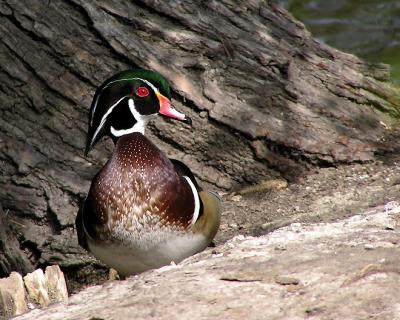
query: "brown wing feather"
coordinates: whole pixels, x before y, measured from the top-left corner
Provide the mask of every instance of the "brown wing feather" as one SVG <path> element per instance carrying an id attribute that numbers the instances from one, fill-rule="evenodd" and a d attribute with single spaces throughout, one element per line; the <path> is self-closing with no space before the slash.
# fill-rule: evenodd
<path id="1" fill-rule="evenodd" d="M 179 176 L 186 176 L 192 181 L 196 188 L 198 192 L 202 191 L 203 190 L 199 185 L 196 180 L 193 173 L 192 172 L 189 167 L 182 162 L 178 160 L 170 158 L 169 159 L 174 166 L 175 169 Z"/>
<path id="2" fill-rule="evenodd" d="M 86 250 L 88 250 L 88 247 L 86 237 L 83 226 L 83 208 L 80 208 L 77 214 L 75 222 L 76 230 L 77 231 L 78 243 L 80 246 Z"/>

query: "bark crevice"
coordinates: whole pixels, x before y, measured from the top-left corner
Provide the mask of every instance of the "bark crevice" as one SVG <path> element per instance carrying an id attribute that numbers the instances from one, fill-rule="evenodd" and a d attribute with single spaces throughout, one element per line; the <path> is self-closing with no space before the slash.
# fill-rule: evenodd
<path id="1" fill-rule="evenodd" d="M 395 149 L 394 142 L 388 138 L 400 114 L 400 95 L 388 82 L 388 70 L 385 66 L 368 64 L 354 56 L 340 52 L 315 40 L 300 22 L 272 1 L 255 1 L 239 3 L 229 0 L 198 3 L 189 0 L 172 2 L 156 1 L 102 1 L 90 2 L 80 0 L 51 2 L 40 0 L 29 6 L 17 1 L 5 1 L 0 7 L 0 99 L 2 106 L 0 112 L 0 203 L 8 214 L 0 213 L 9 222 L 3 225 L 8 240 L 2 243 L 1 251 L 6 253 L 0 262 L 0 273 L 5 274 L 13 268 L 24 273 L 53 261 L 71 270 L 92 260 L 78 247 L 73 225 L 79 203 L 85 196 L 92 178 L 113 151 L 112 142 L 101 141 L 87 158 L 83 157 L 88 110 L 96 87 L 117 71 L 138 66 L 153 69 L 163 74 L 171 82 L 175 107 L 193 118 L 193 127 L 157 119 L 149 127 L 149 137 L 171 157 L 185 162 L 199 179 L 215 188 L 227 191 L 281 176 L 290 181 L 295 181 L 307 174 L 307 168 L 374 160 L 376 155 Z"/>

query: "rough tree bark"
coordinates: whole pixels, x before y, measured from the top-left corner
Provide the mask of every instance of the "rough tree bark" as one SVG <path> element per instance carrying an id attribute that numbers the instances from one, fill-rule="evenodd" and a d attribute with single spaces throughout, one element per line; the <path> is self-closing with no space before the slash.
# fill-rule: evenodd
<path id="1" fill-rule="evenodd" d="M 202 181 L 226 190 L 278 176 L 294 181 L 304 173 L 303 167 L 372 160 L 376 154 L 390 150 L 391 146 L 385 138 L 399 113 L 399 96 L 388 82 L 388 69 L 382 65 L 371 66 L 351 55 L 342 53 L 315 40 L 299 22 L 272 1 L 150 1 L 85 1 L 81 0 L 47 1 L 5 1 L 0 2 L 0 151 L 1 173 L 0 182 L 1 223 L 0 230 L 1 237 L 0 276 L 15 270 L 25 273 L 40 265 L 58 263 L 66 270 L 74 270 L 89 261 L 84 252 L 78 248 L 73 225 L 78 205 L 87 192 L 90 180 L 113 149 L 109 141 L 96 148 L 86 160 L 83 155 L 88 110 L 95 88 L 106 78 L 117 71 L 138 66 L 154 69 L 166 76 L 172 85 L 175 106 L 193 118 L 193 128 L 159 119 L 151 125 L 150 137 L 170 155 L 187 163 Z"/>

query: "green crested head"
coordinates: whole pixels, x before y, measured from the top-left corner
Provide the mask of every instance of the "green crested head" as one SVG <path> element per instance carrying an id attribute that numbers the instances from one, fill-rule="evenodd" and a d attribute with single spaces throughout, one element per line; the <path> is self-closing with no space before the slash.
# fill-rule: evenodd
<path id="1" fill-rule="evenodd" d="M 108 79 L 96 90 L 91 107 L 89 115 L 89 125 L 85 155 L 91 149 L 100 138 L 106 135 L 111 136 L 115 142 L 120 136 L 134 132 L 141 132 L 143 135 L 145 127 L 150 119 L 153 115 L 159 114 L 185 122 L 191 123 L 191 120 L 183 114 L 175 110 L 171 105 L 171 95 L 168 81 L 160 74 L 154 71 L 143 69 L 135 69 L 120 72 Z"/>
<path id="2" fill-rule="evenodd" d="M 169 83 L 168 83 L 167 79 L 157 72 L 151 70 L 145 69 L 136 69 L 132 70 L 126 70 L 118 73 L 113 76 L 105 81 L 99 88 L 106 86 L 112 82 L 121 81 L 121 83 L 132 82 L 132 79 L 142 79 L 146 80 L 152 84 L 158 89 L 160 93 L 166 97 L 171 100 L 171 96 Z"/>

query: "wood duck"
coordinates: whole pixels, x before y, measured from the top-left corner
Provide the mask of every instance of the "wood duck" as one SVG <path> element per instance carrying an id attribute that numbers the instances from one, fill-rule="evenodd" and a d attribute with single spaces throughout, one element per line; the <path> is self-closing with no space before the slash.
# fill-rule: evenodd
<path id="1" fill-rule="evenodd" d="M 87 198 L 77 216 L 76 222 L 79 244 L 101 261 L 116 270 L 123 277 L 163 266 L 173 262 L 177 263 L 187 257 L 204 250 L 210 243 L 216 234 L 220 224 L 220 199 L 217 193 L 202 190 L 189 168 L 180 161 L 168 158 L 160 149 L 144 136 L 145 128 L 149 120 L 158 114 L 190 124 L 192 120 L 172 107 L 169 85 L 166 79 L 156 72 L 142 69 L 137 69 L 120 72 L 104 82 L 96 91 L 90 110 L 89 125 L 85 156 L 103 136 L 110 136 L 115 143 L 115 150 L 108 161 L 93 179 Z"/>

